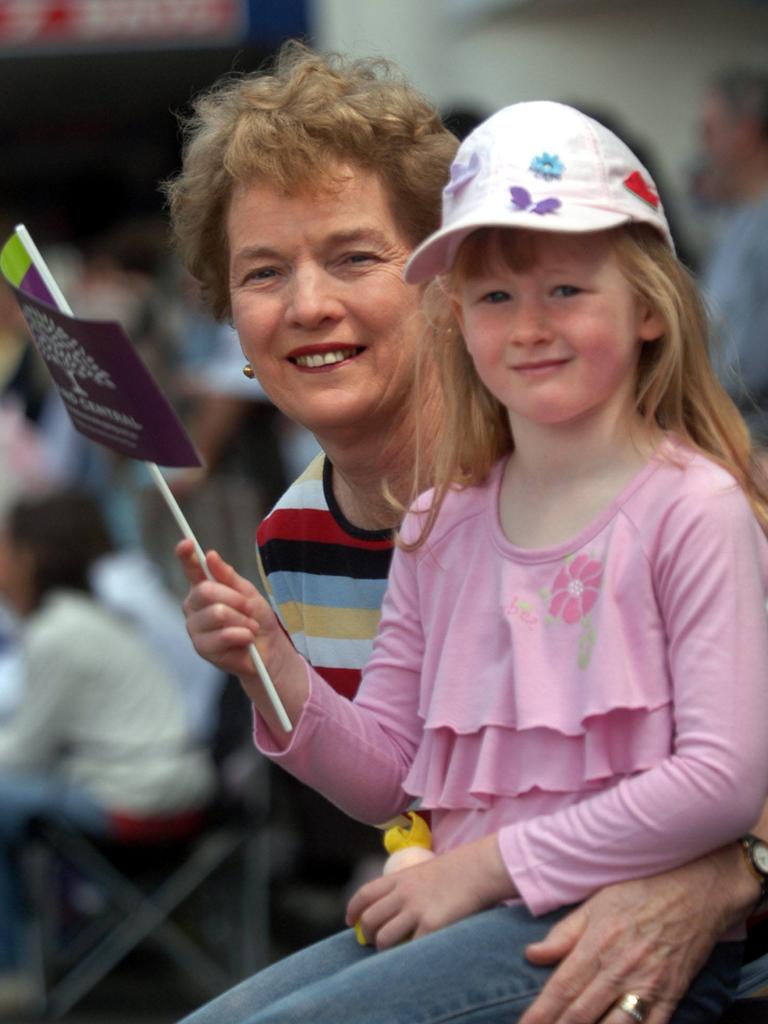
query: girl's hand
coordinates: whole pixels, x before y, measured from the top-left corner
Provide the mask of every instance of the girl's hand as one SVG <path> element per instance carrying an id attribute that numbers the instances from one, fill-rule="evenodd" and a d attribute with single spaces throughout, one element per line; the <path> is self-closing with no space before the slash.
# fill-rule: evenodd
<path id="1" fill-rule="evenodd" d="M 350 900 L 346 913 L 346 923 L 352 927 L 359 920 L 366 939 L 380 950 L 390 948 L 405 940 L 423 936 L 517 894 L 501 858 L 496 835 L 490 835 L 419 864 L 381 877 L 363 886 Z"/>
<path id="2" fill-rule="evenodd" d="M 197 652 L 222 670 L 243 677 L 256 674 L 247 647 L 258 638 L 260 651 L 272 628 L 277 629 L 273 613 L 254 585 L 239 575 L 214 551 L 207 552 L 206 561 L 213 579 L 209 581 L 200 565 L 191 542 L 185 539 L 177 545 L 176 551 L 191 587 L 182 605 L 186 618 L 187 629 Z"/>
<path id="3" fill-rule="evenodd" d="M 199 563 L 192 542 L 185 539 L 177 545 L 176 552 L 191 588 L 182 606 L 186 617 L 187 630 L 198 653 L 223 671 L 239 677 L 248 695 L 276 738 L 282 734 L 267 698 L 249 649 L 250 644 L 256 645 L 292 721 L 299 713 L 308 689 L 303 662 L 280 626 L 270 606 L 252 583 L 242 577 L 214 551 L 206 553 L 206 562 L 213 579 L 208 579 Z"/>

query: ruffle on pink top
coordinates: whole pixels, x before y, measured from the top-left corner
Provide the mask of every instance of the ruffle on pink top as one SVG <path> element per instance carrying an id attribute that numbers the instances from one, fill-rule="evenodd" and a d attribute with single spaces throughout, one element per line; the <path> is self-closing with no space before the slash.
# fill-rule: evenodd
<path id="1" fill-rule="evenodd" d="M 506 727 L 488 726 L 473 734 L 458 735 L 447 727 L 426 730 L 420 751 L 404 784 L 405 790 L 419 797 L 424 808 L 459 809 L 490 809 L 496 797 L 512 798 L 537 790 L 552 793 L 569 793 L 602 788 L 608 780 L 652 767 L 668 755 L 671 739 L 670 708 L 666 705 L 658 709 L 616 709 L 588 721 L 581 736 L 568 736 L 549 728 L 537 728 L 514 733 Z"/>
<path id="2" fill-rule="evenodd" d="M 504 537 L 495 514 L 502 463 L 473 495 L 477 509 L 467 510 L 468 494 L 461 495 L 463 516 L 444 539 L 438 534 L 431 538 L 415 572 L 425 620 L 424 679 L 439 679 L 439 686 L 423 686 L 418 705 L 425 733 L 403 787 L 429 809 L 489 809 L 495 797 L 509 798 L 536 791 L 565 794 L 594 789 L 660 763 L 671 750 L 673 726 L 670 685 L 657 603 L 648 573 L 638 572 L 638 561 L 643 562 L 633 525 L 617 513 L 659 465 L 651 461 L 582 536 L 559 547 L 534 551 L 515 548 Z M 512 680 L 537 679 L 536 686 L 514 686 Z M 440 588 L 451 579 L 452 593 L 441 598 Z M 499 600 L 507 610 L 500 615 Z"/>

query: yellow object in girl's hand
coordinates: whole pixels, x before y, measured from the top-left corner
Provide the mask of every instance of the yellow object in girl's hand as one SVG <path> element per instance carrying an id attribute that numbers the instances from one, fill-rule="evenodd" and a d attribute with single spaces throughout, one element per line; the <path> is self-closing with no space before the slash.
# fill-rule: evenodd
<path id="1" fill-rule="evenodd" d="M 396 826 L 389 829 L 384 833 L 383 842 L 386 850 L 389 855 L 383 870 L 384 875 L 406 867 L 435 856 L 431 850 L 431 832 L 425 820 L 420 815 L 409 811 L 407 816 L 411 821 L 410 827 Z"/>
<path id="2" fill-rule="evenodd" d="M 383 875 L 411 866 L 434 856 L 431 847 L 431 832 L 425 820 L 419 815 L 413 812 L 407 812 L 407 818 L 411 820 L 408 826 L 398 824 L 386 830 L 383 837 L 383 844 L 389 855 L 383 869 Z M 358 920 L 354 927 L 356 937 L 359 944 L 364 945 L 368 944 Z"/>

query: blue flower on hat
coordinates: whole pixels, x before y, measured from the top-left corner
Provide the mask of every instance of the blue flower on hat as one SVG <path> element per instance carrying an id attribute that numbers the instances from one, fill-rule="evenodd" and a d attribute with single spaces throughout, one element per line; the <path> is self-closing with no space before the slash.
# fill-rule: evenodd
<path id="1" fill-rule="evenodd" d="M 535 202 L 527 189 L 517 186 L 512 186 L 509 190 L 512 203 L 516 209 L 522 212 L 530 212 L 540 215 L 544 215 L 556 212 L 562 205 L 561 201 L 555 197 L 548 197 Z"/>
<path id="2" fill-rule="evenodd" d="M 564 165 L 558 156 L 544 152 L 540 156 L 536 156 L 532 161 L 529 168 L 533 174 L 547 181 L 559 179 L 561 178 L 565 169 Z"/>
<path id="3" fill-rule="evenodd" d="M 445 187 L 443 193 L 444 197 L 455 197 L 461 189 L 465 187 L 476 175 L 480 168 L 480 157 L 476 150 L 472 154 L 468 163 L 464 164 L 458 161 L 454 161 L 450 169 L 450 178 L 449 182 Z"/>

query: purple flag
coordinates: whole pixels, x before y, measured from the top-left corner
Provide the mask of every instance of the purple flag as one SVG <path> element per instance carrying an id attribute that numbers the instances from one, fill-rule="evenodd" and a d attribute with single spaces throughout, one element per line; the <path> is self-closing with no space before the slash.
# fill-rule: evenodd
<path id="1" fill-rule="evenodd" d="M 39 352 L 50 372 L 76 429 L 90 439 L 128 457 L 172 467 L 200 466 L 201 460 L 175 412 L 144 364 L 122 327 L 115 322 L 78 319 L 59 311 L 49 288 L 32 262 L 18 234 L 14 233 L 0 252 L 0 266 L 7 281 L 12 288 Z"/>

